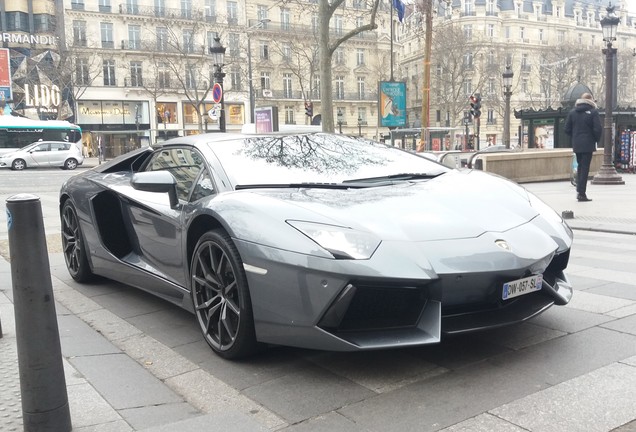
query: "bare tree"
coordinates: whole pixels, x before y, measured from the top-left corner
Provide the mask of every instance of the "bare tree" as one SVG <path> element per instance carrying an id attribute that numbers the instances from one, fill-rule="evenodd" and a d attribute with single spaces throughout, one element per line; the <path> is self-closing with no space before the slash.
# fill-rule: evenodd
<path id="1" fill-rule="evenodd" d="M 487 93 L 484 87 L 489 77 L 493 72 L 492 64 L 487 55 L 485 42 L 475 34 L 471 34 L 454 22 L 449 22 L 447 24 L 435 28 L 433 33 L 432 54 L 432 86 L 431 103 L 442 111 L 449 114 L 451 125 L 461 125 L 463 118 L 463 114 L 469 103 L 468 97 L 474 93 Z M 484 94 L 484 102 L 489 98 Z"/>
<path id="2" fill-rule="evenodd" d="M 334 132 L 335 126 L 333 112 L 332 58 L 335 51 L 344 43 L 362 32 L 377 29 L 376 18 L 380 0 L 360 0 L 361 4 L 365 5 L 365 9 L 356 9 L 346 16 L 348 22 L 353 23 L 353 27 L 347 32 L 341 31 L 337 20 L 345 20 L 345 0 L 318 0 L 320 71 L 322 113 L 322 130 L 326 132 Z M 357 18 L 368 18 L 368 23 L 359 26 Z"/>
<path id="3" fill-rule="evenodd" d="M 61 50 L 58 70 L 58 74 L 62 94 L 71 94 L 73 107 L 62 107 L 59 112 L 59 118 L 68 118 L 74 115 L 76 122 L 78 112 L 77 101 L 80 100 L 88 88 L 92 87 L 102 74 L 102 60 L 99 54 L 99 50 L 89 46 L 83 46 L 82 43 L 78 43 Z"/>
<path id="4" fill-rule="evenodd" d="M 210 26 L 202 17 L 185 23 L 178 19 L 166 21 L 161 29 L 162 34 L 154 33 L 155 41 L 145 41 L 144 45 L 153 53 L 150 57 L 149 75 L 138 81 L 134 84 L 140 87 L 155 100 L 169 90 L 172 94 L 176 90 L 183 95 L 194 108 L 197 114 L 197 121 L 199 133 L 204 131 L 205 102 L 214 84 L 214 79 L 208 43 L 208 33 L 218 34 L 218 28 Z"/>

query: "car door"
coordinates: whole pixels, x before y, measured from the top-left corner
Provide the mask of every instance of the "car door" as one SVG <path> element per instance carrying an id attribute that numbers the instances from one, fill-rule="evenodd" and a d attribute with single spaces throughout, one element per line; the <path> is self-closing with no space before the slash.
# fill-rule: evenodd
<path id="1" fill-rule="evenodd" d="M 51 142 L 50 145 L 49 161 L 49 165 L 58 167 L 62 167 L 69 153 L 71 144 L 62 142 Z"/>
<path id="2" fill-rule="evenodd" d="M 151 156 L 149 163 L 145 166 L 144 171 L 155 171 L 164 170 L 170 172 L 176 180 L 177 194 L 179 201 L 177 208 L 171 208 L 166 204 L 160 204 L 160 198 L 167 199 L 167 194 L 140 192 L 131 196 L 132 200 L 125 204 L 130 222 L 130 227 L 134 232 L 134 237 L 137 241 L 138 251 L 137 265 L 146 269 L 181 286 L 187 286 L 185 277 L 187 264 L 183 252 L 184 231 L 183 211 L 196 184 L 197 179 L 204 168 L 203 158 L 195 149 L 187 147 L 173 147 L 161 149 Z"/>
<path id="3" fill-rule="evenodd" d="M 28 150 L 28 154 L 26 162 L 28 167 L 45 167 L 49 166 L 50 148 L 50 143 L 44 142 L 39 144 Z"/>

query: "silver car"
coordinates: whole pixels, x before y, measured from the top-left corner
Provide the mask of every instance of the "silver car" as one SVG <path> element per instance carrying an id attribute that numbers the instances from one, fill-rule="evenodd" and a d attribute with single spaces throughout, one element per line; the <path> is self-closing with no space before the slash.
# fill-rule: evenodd
<path id="1" fill-rule="evenodd" d="M 526 321 L 552 306 L 568 304 L 573 292 L 566 274 L 573 233 L 558 214 L 522 187 L 500 177 L 476 170 L 455 170 L 409 152 L 374 142 L 341 135 L 321 134 L 266 136 L 212 134 L 175 138 L 158 146 L 139 149 L 70 178 L 62 187 L 59 200 L 64 255 L 70 275 L 80 283 L 102 276 L 143 289 L 193 312 L 206 342 L 224 359 L 248 356 L 266 345 L 286 345 L 324 350 L 353 351 L 416 346 L 440 342 L 443 334 L 468 332 Z"/>
<path id="2" fill-rule="evenodd" d="M 0 157 L 0 167 L 8 167 L 14 170 L 22 170 L 26 168 L 43 167 L 60 167 L 64 169 L 72 170 L 83 163 L 84 157 L 76 144 L 64 141 L 39 141 L 12 152 L 5 154 Z"/>

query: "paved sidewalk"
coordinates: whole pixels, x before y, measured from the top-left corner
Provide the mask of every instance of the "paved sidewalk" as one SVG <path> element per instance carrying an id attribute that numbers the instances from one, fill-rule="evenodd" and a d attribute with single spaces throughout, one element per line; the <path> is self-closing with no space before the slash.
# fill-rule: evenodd
<path id="1" fill-rule="evenodd" d="M 139 431 L 147 432 L 220 430 L 237 431 L 273 431 L 290 426 L 284 420 L 117 316 L 109 312 L 75 290 L 72 281 L 52 277 L 63 353 L 67 388 L 74 431 L 116 432 Z M 523 185 L 559 212 L 571 211 L 575 217 L 567 222 L 575 229 L 636 234 L 636 175 L 622 174 L 626 184 L 608 186 L 590 185 L 587 191 L 593 202 L 580 203 L 575 200 L 576 190 L 567 182 L 532 183 Z M 0 341 L 0 431 L 22 431 L 19 376 L 18 372 L 10 264 L 0 257 L 0 319 L 4 336 Z M 51 267 L 64 265 L 62 255 L 55 252 L 50 255 Z M 619 431 L 636 431 L 634 422 L 619 429 Z M 85 166 L 94 166 L 97 161 L 93 158 Z"/>

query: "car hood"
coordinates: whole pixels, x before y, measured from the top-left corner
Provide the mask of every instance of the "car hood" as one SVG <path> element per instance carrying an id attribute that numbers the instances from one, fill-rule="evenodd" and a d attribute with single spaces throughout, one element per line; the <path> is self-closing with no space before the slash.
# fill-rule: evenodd
<path id="1" fill-rule="evenodd" d="M 523 188 L 508 180 L 479 171 L 453 171 L 427 181 L 398 182 L 393 185 L 359 189 L 339 190 L 315 188 L 300 189 L 290 193 L 289 189 L 281 190 L 251 190 L 250 194 L 257 194 L 266 199 L 273 199 L 307 210 L 296 213 L 300 219 L 307 220 L 314 215 L 312 222 L 329 223 L 372 232 L 384 240 L 431 241 L 429 240 L 477 237 L 485 232 L 503 232 L 528 222 L 539 214 L 530 206 L 527 192 Z M 285 212 L 292 219 L 295 212 Z"/>

